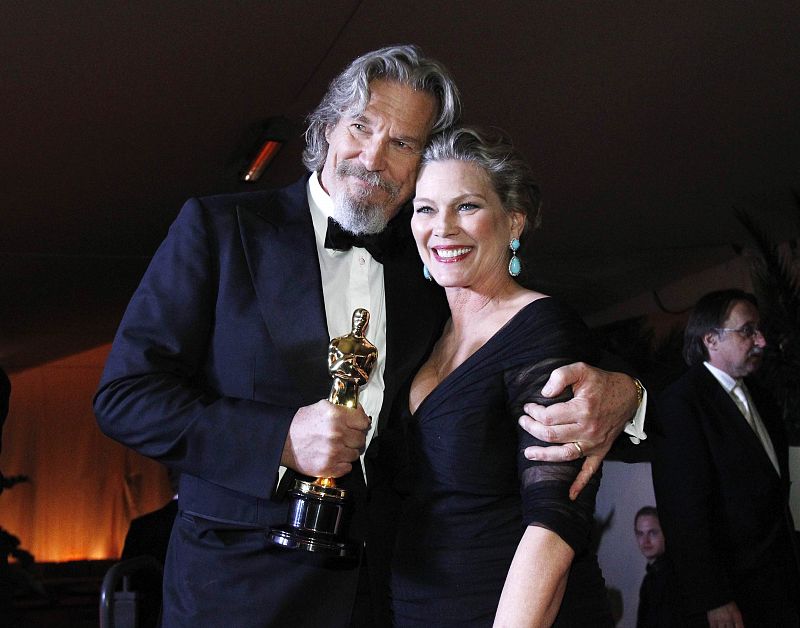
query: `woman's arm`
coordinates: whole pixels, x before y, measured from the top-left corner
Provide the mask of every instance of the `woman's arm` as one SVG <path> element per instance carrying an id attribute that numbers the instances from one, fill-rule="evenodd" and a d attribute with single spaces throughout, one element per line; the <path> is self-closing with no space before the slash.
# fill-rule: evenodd
<path id="1" fill-rule="evenodd" d="M 530 525 L 526 530 L 517 548 L 503 588 L 494 623 L 494 627 L 544 627 L 551 626 L 559 610 L 566 586 L 570 566 L 574 557 L 574 551 L 561 537 L 546 528 Z"/>

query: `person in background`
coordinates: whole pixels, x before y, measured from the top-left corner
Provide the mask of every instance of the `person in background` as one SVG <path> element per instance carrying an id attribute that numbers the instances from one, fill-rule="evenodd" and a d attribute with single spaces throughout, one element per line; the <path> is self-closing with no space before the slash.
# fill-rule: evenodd
<path id="1" fill-rule="evenodd" d="M 681 626 L 684 614 L 682 601 L 673 564 L 666 550 L 666 544 L 656 508 L 652 506 L 644 506 L 636 514 L 634 520 L 634 530 L 636 541 L 640 551 L 647 561 L 646 572 L 640 588 L 637 616 L 637 628 L 676 628 Z"/>
<path id="2" fill-rule="evenodd" d="M 125 538 L 121 555 L 122 560 L 144 555 L 153 556 L 163 566 L 166 560 L 167 548 L 172 529 L 178 510 L 178 498 L 179 476 L 168 467 L 167 474 L 173 494 L 172 498 L 160 508 L 135 518 L 131 521 Z"/>
<path id="3" fill-rule="evenodd" d="M 173 492 L 172 498 L 160 508 L 133 519 L 126 534 L 120 559 L 122 561 L 144 556 L 149 556 L 158 561 L 159 569 L 151 568 L 141 568 L 131 574 L 131 588 L 139 594 L 139 602 L 140 626 L 158 626 L 161 611 L 163 583 L 163 566 L 165 562 L 170 535 L 178 512 L 178 492 L 179 478 L 171 469 L 167 468 L 168 479 Z"/>
<path id="4" fill-rule="evenodd" d="M 690 369 L 660 395 L 650 435 L 655 448 L 652 469 L 658 511 L 687 604 L 687 625 L 796 627 L 800 625 L 800 576 L 794 524 L 789 506 L 788 446 L 781 414 L 768 393 L 751 378 L 761 364 L 766 341 L 762 333 L 760 313 L 754 295 L 734 289 L 711 292 L 700 298 L 692 312 L 685 330 L 683 352 Z"/>

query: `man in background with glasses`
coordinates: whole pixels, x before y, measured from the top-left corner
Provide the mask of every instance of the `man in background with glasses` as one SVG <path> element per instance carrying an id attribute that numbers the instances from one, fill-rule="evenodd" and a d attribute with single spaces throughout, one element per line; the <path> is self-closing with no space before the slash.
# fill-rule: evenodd
<path id="1" fill-rule="evenodd" d="M 687 626 L 800 626 L 800 581 L 796 534 L 789 506 L 788 446 L 781 416 L 770 395 L 750 379 L 760 366 L 767 343 L 761 331 L 759 311 L 754 295 L 738 290 L 724 290 L 706 294 L 698 302 L 690 316 L 685 333 L 683 355 L 691 368 L 662 394 L 657 405 L 658 415 L 653 430 L 653 479 L 660 518 L 688 605 Z"/>

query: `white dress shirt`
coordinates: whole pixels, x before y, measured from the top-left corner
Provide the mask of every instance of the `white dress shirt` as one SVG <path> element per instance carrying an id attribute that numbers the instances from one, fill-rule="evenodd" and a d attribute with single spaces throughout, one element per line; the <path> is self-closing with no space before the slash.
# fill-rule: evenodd
<path id="1" fill-rule="evenodd" d="M 642 400 L 634 416 L 626 425 L 623 432 L 628 435 L 632 443 L 637 445 L 647 438 L 644 428 L 647 403 L 648 399 L 647 390 L 643 388 L 643 393 Z"/>
<path id="2" fill-rule="evenodd" d="M 308 180 L 307 189 L 317 248 L 329 337 L 333 338 L 347 334 L 352 330 L 352 318 L 355 308 L 366 308 L 370 313 L 370 320 L 365 333 L 366 338 L 375 345 L 378 351 L 378 358 L 368 382 L 359 388 L 359 401 L 367 415 L 373 419 L 367 438 L 367 446 L 374 434 L 384 395 L 384 375 L 386 360 L 386 314 L 383 265 L 375 260 L 365 248 L 355 247 L 346 252 L 324 248 L 328 217 L 332 215 L 333 201 L 323 189 L 315 172 Z"/>
<path id="3" fill-rule="evenodd" d="M 756 407 L 752 400 L 743 380 L 734 378 L 724 371 L 705 361 L 704 365 L 729 395 L 745 418 L 761 442 L 776 471 L 780 473 L 777 459 L 773 445 Z"/>
<path id="4" fill-rule="evenodd" d="M 367 384 L 359 387 L 359 401 L 365 413 L 373 419 L 365 440 L 368 445 L 375 433 L 384 394 L 384 375 L 386 360 L 386 316 L 383 265 L 375 260 L 364 248 L 354 247 L 347 251 L 326 249 L 324 245 L 327 228 L 327 220 L 332 211 L 333 203 L 330 197 L 323 189 L 318 178 L 318 173 L 312 173 L 307 184 L 307 194 L 315 235 L 329 338 L 342 336 L 352 331 L 352 319 L 355 308 L 366 308 L 370 313 L 370 319 L 364 335 L 377 348 L 378 357 Z M 287 468 L 279 466 L 279 482 Z M 361 456 L 363 474 L 363 452 Z"/>

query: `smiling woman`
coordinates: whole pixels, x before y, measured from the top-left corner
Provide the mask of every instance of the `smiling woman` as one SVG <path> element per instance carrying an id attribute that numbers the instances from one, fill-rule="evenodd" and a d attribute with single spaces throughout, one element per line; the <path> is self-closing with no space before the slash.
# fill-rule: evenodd
<path id="1" fill-rule="evenodd" d="M 509 242 L 518 238 L 525 225 L 525 215 L 516 210 L 506 212 L 487 174 L 476 164 L 463 161 L 449 160 L 427 164 L 419 175 L 411 225 L 421 257 L 437 283 L 447 288 L 469 286 L 472 290 L 480 289 L 474 282 L 503 280 L 510 281 L 501 271 L 508 263 Z"/>
<path id="2" fill-rule="evenodd" d="M 554 299 L 518 284 L 512 258 L 523 235 L 539 222 L 539 194 L 530 169 L 503 134 L 463 128 L 435 137 L 423 156 L 423 164 L 417 182 L 411 226 L 427 274 L 445 289 L 451 315 L 430 355 L 407 387 L 407 404 L 394 424 L 403 424 L 411 461 L 400 484 L 409 487 L 398 529 L 391 580 L 394 621 L 398 627 L 436 625 L 611 626 L 602 577 L 589 541 L 599 475 L 571 502 L 568 489 L 581 467 L 582 459 L 559 463 L 527 460 L 520 452 L 530 445 L 540 444 L 516 424 L 525 401 L 541 400 L 541 386 L 554 368 L 577 360 L 590 362 L 597 357 L 582 320 Z"/>

